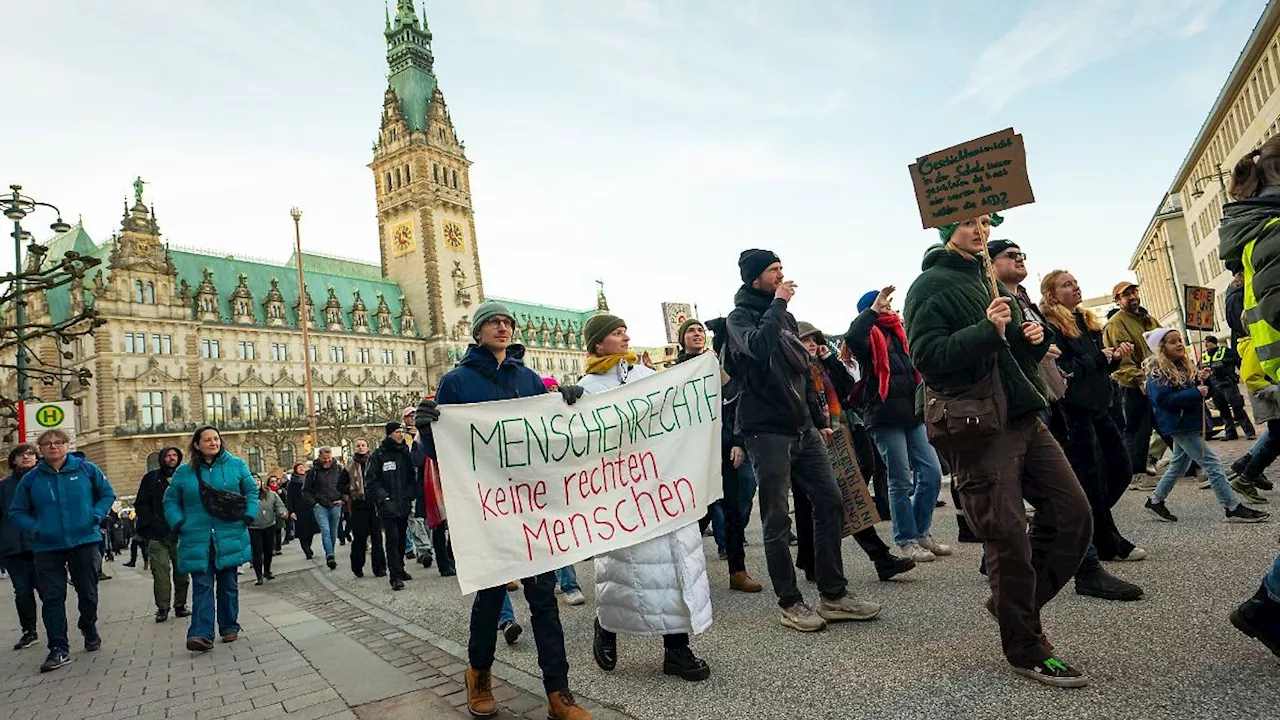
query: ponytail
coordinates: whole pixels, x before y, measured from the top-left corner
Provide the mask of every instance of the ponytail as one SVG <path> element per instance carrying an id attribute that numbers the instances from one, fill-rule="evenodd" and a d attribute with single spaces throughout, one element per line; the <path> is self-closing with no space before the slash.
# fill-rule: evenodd
<path id="1" fill-rule="evenodd" d="M 1267 186 L 1280 186 L 1280 136 L 1274 136 L 1238 161 L 1231 173 L 1229 189 L 1229 194 L 1233 200 L 1242 200 L 1258 196 Z"/>

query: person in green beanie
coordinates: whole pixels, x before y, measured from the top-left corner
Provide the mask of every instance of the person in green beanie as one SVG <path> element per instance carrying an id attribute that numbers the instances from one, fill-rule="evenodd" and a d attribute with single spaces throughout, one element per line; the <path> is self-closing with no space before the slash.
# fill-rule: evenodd
<path id="1" fill-rule="evenodd" d="M 1082 687 L 1089 681 L 1083 673 L 1060 659 L 1042 631 L 1040 610 L 1075 574 L 1091 541 L 1092 516 L 1088 501 L 1061 449 L 1038 415 L 1046 406 L 1036 370 L 1054 339 L 1052 330 L 1026 319 L 1009 291 L 993 279 L 986 245 L 993 221 L 982 214 L 942 233 L 946 243 L 926 250 L 921 273 L 908 292 L 903 312 L 911 361 L 925 382 L 926 424 L 931 425 L 930 440 L 948 459 L 970 526 L 985 543 L 991 596 L 985 607 L 998 621 L 1004 655 L 1017 673 L 1054 687 Z M 996 404 L 993 433 L 977 439 L 956 438 L 948 443 L 946 416 L 937 421 L 937 403 L 945 410 L 965 407 L 947 399 L 992 379 L 1005 402 Z M 1024 495 L 1038 510 L 1028 533 L 1023 502 Z"/>

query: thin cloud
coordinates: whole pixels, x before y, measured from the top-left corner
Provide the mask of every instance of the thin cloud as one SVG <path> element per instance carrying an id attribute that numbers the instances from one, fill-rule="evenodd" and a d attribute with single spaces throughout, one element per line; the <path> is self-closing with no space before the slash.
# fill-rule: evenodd
<path id="1" fill-rule="evenodd" d="M 1189 37 L 1204 30 L 1211 15 L 1223 4 L 1223 0 L 1089 0 L 1078 3 L 1047 2 L 1031 9 L 1004 35 L 991 41 L 975 62 L 966 86 L 949 100 L 952 105 L 975 99 L 998 110 L 1022 92 L 1036 86 L 1052 84 L 1088 66 L 1165 37 Z"/>

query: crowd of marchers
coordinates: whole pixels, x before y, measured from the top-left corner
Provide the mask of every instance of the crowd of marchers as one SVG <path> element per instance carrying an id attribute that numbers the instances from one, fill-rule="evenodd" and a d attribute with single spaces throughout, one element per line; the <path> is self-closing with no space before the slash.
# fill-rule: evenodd
<path id="1" fill-rule="evenodd" d="M 1043 632 L 1040 610 L 1070 581 L 1078 594 L 1113 601 L 1139 601 L 1145 591 L 1102 564 L 1141 561 L 1152 553 L 1128 540 L 1111 511 L 1128 489 L 1145 493 L 1144 508 L 1156 521 L 1177 522 L 1176 506 L 1199 500 L 1174 490 L 1182 477 L 1201 478 L 1228 523 L 1266 522 L 1267 468 L 1280 451 L 1280 140 L 1274 138 L 1240 161 L 1230 179 L 1234 202 L 1224 207 L 1221 256 L 1235 275 L 1224 302 L 1230 338 L 1206 338 L 1198 350 L 1175 328 L 1161 327 L 1142 305 L 1138 284 L 1123 280 L 1111 289 L 1116 308 L 1106 319 L 1085 308 L 1078 280 L 1066 269 L 1046 271 L 1038 288 L 1026 289 L 1028 255 L 1016 241 L 991 237 L 1004 218 L 986 214 L 941 228 L 898 314 L 891 285 L 860 296 L 845 334 L 831 338 L 789 311 L 797 289 L 773 251 L 746 249 L 737 260 L 741 285 L 728 316 L 679 326 L 680 362 L 713 352 L 721 370 L 722 433 L 719 450 L 723 496 L 698 523 L 595 557 L 593 656 L 602 672 L 615 669 L 623 638 L 661 637 L 661 673 L 695 682 L 711 676 L 713 662 L 694 653 L 692 638 L 711 627 L 713 615 L 704 533 L 713 535 L 730 590 L 757 594 L 765 588 L 746 571 L 744 531 L 757 505 L 767 570 L 780 624 L 798 632 L 819 632 L 831 623 L 873 621 L 884 608 L 851 588 L 841 560 L 844 505 L 827 450 L 836 432 L 847 432 L 891 537 L 870 526 L 852 536 L 884 582 L 953 553 L 932 524 L 944 477 L 950 477 L 959 541 L 980 543 L 991 593 L 983 610 L 996 619 L 1002 651 L 1014 672 L 1053 687 L 1082 687 L 1089 679 Z M 456 571 L 432 428 L 443 407 L 559 393 L 567 404 L 641 380 L 657 372 L 632 351 L 625 320 L 602 312 L 585 322 L 586 372 L 577 385 L 562 385 L 525 367 L 510 308 L 487 300 L 472 314 L 473 344 L 431 397 L 386 423 L 382 439 L 357 439 L 349 459 L 321 447 L 314 461 L 263 481 L 224 448 L 216 426 L 197 429 L 186 448 L 162 449 L 158 467 L 141 479 L 130 519 L 153 577 L 157 623 L 190 615 L 186 649 L 202 653 L 238 639 L 238 573 L 250 565 L 258 585 L 273 579 L 271 559 L 293 540 L 309 559 L 318 534 L 327 568 L 338 569 L 335 545 L 350 544 L 350 572 L 385 577 L 395 591 L 406 588 L 408 558 L 451 577 Z M 71 660 L 65 605 L 68 580 L 76 592 L 85 652 L 98 651 L 97 584 L 102 576 L 103 526 L 116 497 L 103 471 L 70 448 L 66 434 L 51 430 L 8 451 L 9 476 L 0 482 L 0 556 L 13 587 L 23 634 L 15 650 L 37 644 L 37 596 L 49 652 L 40 670 L 55 670 Z M 480 718 L 498 713 L 491 675 L 498 635 L 514 644 L 523 632 L 509 594 L 523 587 L 551 720 L 590 719 L 571 691 L 557 591 L 571 607 L 587 604 L 572 565 L 477 592 L 471 604 L 466 683 L 468 711 Z M 1278 556 L 1255 594 L 1231 613 L 1230 623 L 1280 656 L 1280 561 Z M 1228 468 L 1216 454 L 1213 441 L 1242 435 L 1255 444 Z"/>

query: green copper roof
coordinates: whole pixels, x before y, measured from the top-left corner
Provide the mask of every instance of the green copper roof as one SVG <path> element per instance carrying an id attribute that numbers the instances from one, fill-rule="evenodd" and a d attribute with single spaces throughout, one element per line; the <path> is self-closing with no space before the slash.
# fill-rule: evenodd
<path id="1" fill-rule="evenodd" d="M 560 324 L 561 332 L 580 332 L 583 323 L 595 313 L 595 309 L 579 310 L 534 304 L 510 299 L 491 296 L 486 296 L 485 300 L 496 300 L 506 305 L 515 316 L 519 328 L 523 333 L 531 320 L 535 330 L 540 330 L 544 321 L 549 329 L 554 329 L 557 319 Z M 527 345 L 537 346 L 540 344 L 527 337 L 522 337 L 522 342 Z"/>
<path id="2" fill-rule="evenodd" d="M 253 298 L 251 304 L 257 324 L 265 324 L 266 318 L 263 303 L 271 287 L 271 280 L 275 278 L 284 301 L 287 327 L 297 327 L 294 308 L 298 300 L 296 268 L 256 261 L 248 261 L 231 256 L 222 257 L 190 251 L 172 251 L 172 258 L 180 278 L 188 282 L 194 296 L 206 269 L 211 270 L 213 283 L 218 291 L 219 310 L 225 322 L 232 319 L 231 295 L 239 282 L 239 275 L 243 273 Z M 305 281 L 315 309 L 317 327 L 324 328 L 324 308 L 330 286 L 341 304 L 344 329 L 352 330 L 351 308 L 355 292 L 359 291 L 367 310 L 371 328 L 376 328 L 377 295 L 381 293 L 385 297 L 394 322 L 401 312 L 401 290 L 396 282 L 380 278 L 373 279 L 313 270 L 309 266 L 310 258 L 304 254 Z"/>
<path id="3" fill-rule="evenodd" d="M 313 253 L 303 252 L 303 262 L 304 272 L 309 273 L 313 271 L 370 280 L 379 281 L 383 280 L 380 266 L 361 262 L 352 259 Z M 296 252 L 285 263 L 286 268 L 296 268 Z"/>
<path id="4" fill-rule="evenodd" d="M 387 57 L 389 70 L 388 85 L 396 94 L 406 122 L 411 132 L 425 130 L 431 98 L 436 87 L 436 78 L 433 71 L 433 57 L 431 51 L 431 33 L 425 26 L 425 20 L 420 24 L 415 13 L 412 0 L 398 0 L 396 17 L 384 32 L 388 48 Z"/>

